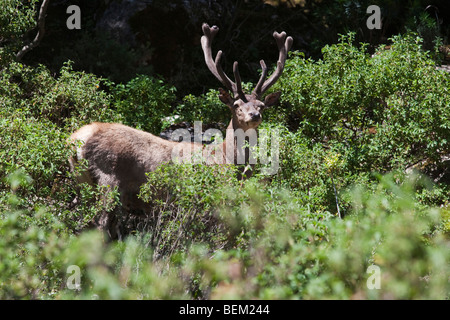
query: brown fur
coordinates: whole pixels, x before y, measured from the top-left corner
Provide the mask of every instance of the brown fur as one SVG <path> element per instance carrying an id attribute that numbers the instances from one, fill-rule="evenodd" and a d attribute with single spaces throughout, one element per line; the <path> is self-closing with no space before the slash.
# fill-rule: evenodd
<path id="1" fill-rule="evenodd" d="M 137 197 L 140 187 L 145 181 L 145 172 L 154 171 L 158 165 L 171 161 L 172 148 L 179 143 L 160 138 L 149 133 L 116 123 L 100 123 L 96 122 L 83 127 L 70 136 L 71 141 L 81 140 L 83 144 L 77 152 L 77 156 L 88 160 L 88 172 L 84 172 L 78 179 L 79 182 L 87 182 L 91 184 L 107 185 L 111 187 L 117 187 L 120 194 L 122 205 L 127 209 L 140 209 L 144 206 Z M 71 166 L 75 166 L 76 160 L 71 159 Z"/>

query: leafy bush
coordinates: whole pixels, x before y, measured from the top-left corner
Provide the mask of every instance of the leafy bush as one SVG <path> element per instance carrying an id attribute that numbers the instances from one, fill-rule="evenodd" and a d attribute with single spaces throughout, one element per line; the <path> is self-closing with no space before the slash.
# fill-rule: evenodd
<path id="1" fill-rule="evenodd" d="M 35 17 L 35 6 L 38 1 L 36 0 L 25 1 L 15 0 L 5 0 L 2 4 L 0 11 L 0 69 L 8 65 L 14 58 L 15 53 L 23 46 L 22 39 L 24 34 L 34 28 L 36 24 Z"/>
<path id="2" fill-rule="evenodd" d="M 120 249 L 102 249 L 98 240 L 89 245 L 70 251 L 70 262 L 82 266 L 93 285 L 83 284 L 81 298 L 98 293 L 101 298 L 168 297 L 167 292 L 174 291 L 173 297 L 247 299 L 253 298 L 280 299 L 292 298 L 313 299 L 333 298 L 342 299 L 424 299 L 449 297 L 448 266 L 450 259 L 447 248 L 449 239 L 440 228 L 444 221 L 440 209 L 423 206 L 415 200 L 414 190 L 422 184 L 416 176 L 402 177 L 385 176 L 380 178 L 374 192 L 366 190 L 364 186 L 358 186 L 353 193 L 353 211 L 344 220 L 311 211 L 287 191 L 263 186 L 252 179 L 238 190 L 232 186 L 222 195 L 219 217 L 229 230 L 235 230 L 233 247 L 213 250 L 201 242 L 183 247 L 155 260 L 150 247 L 143 246 L 146 242 L 133 237 L 118 245 Z M 377 266 L 380 271 L 380 289 L 375 289 L 368 285 L 371 275 L 368 266 Z M 89 239 L 87 234 L 75 241 L 75 247 Z M 161 278 L 154 278 L 155 272 L 159 272 Z"/>
<path id="3" fill-rule="evenodd" d="M 1 87 L 0 91 L 2 95 L 0 102 L 4 107 L 2 111 L 3 115 L 17 111 L 29 117 L 45 121 L 51 121 L 62 129 L 73 130 L 93 121 L 120 121 L 120 117 L 110 106 L 110 97 L 105 91 L 101 90 L 102 80 L 91 74 L 72 71 L 72 62 L 68 62 L 61 68 L 59 77 L 54 78 L 46 67 L 41 65 L 35 68 L 29 67 L 19 63 L 13 63 L 3 70 L 0 76 Z"/>
<path id="4" fill-rule="evenodd" d="M 59 129 L 48 123 L 27 120 L 19 116 L 15 118 L 0 118 L 0 143 L 2 147 L 0 152 L 2 160 L 0 167 L 1 176 L 5 177 L 19 169 L 25 170 L 32 178 L 34 182 L 32 188 L 28 192 L 37 197 L 43 197 L 50 194 L 54 186 L 54 182 L 60 177 L 64 175 L 67 168 L 67 160 L 70 154 L 65 145 L 65 141 L 66 135 Z"/>
<path id="5" fill-rule="evenodd" d="M 73 154 L 66 140 L 73 130 L 93 121 L 117 121 L 121 118 L 109 106 L 110 95 L 99 89 L 102 81 L 93 75 L 72 71 L 70 62 L 64 66 L 59 77 L 55 79 L 43 65 L 33 68 L 17 63 L 11 63 L 8 68 L 2 70 L 0 75 L 1 89 L 0 103 L 2 107 L 0 111 L 0 159 L 0 176 L 5 177 L 19 170 L 26 172 L 32 180 L 28 187 L 20 191 L 21 203 L 17 206 L 26 210 L 42 207 L 66 223 L 70 229 L 77 230 L 86 225 L 91 218 L 103 210 L 97 205 L 103 192 L 87 186 L 76 186 L 74 179 L 68 172 L 68 158 Z M 4 178 L 0 182 L 0 208 L 4 210 L 4 202 L 9 189 Z M 79 199 L 78 203 L 72 202 L 77 193 Z"/>
<path id="6" fill-rule="evenodd" d="M 160 165 L 154 172 L 147 173 L 148 180 L 141 188 L 140 198 L 151 204 L 151 211 L 142 222 L 144 226 L 143 231 L 149 235 L 149 244 L 153 248 L 155 256 L 165 255 L 188 248 L 192 243 L 208 243 L 213 250 L 227 246 L 227 232 L 217 218 L 215 211 L 216 205 L 223 195 L 222 189 L 217 186 L 237 185 L 236 174 L 234 167 L 207 166 L 202 164 L 194 165 L 190 164 Z"/>
<path id="7" fill-rule="evenodd" d="M 301 54 L 293 53 L 287 63 L 282 79 L 276 84 L 276 88 L 283 91 L 284 107 L 283 111 L 291 128 L 301 128 L 304 135 L 316 142 L 338 142 L 344 150 L 339 153 L 346 154 L 351 170 L 364 171 L 376 170 L 385 172 L 400 167 L 410 166 L 428 158 L 434 162 L 449 151 L 448 136 L 448 93 L 450 74 L 437 70 L 428 52 L 424 52 L 421 47 L 421 39 L 410 34 L 405 36 L 395 36 L 389 51 L 381 47 L 373 57 L 369 55 L 364 44 L 359 48 L 353 45 L 353 34 L 342 37 L 340 43 L 323 49 L 324 59 L 317 62 L 303 59 Z"/>
<path id="8" fill-rule="evenodd" d="M 164 125 L 163 118 L 169 115 L 171 106 L 175 100 L 175 88 L 165 85 L 163 81 L 143 75 L 140 75 L 129 81 L 126 85 L 118 84 L 114 87 L 114 94 L 115 106 L 118 112 L 124 116 L 124 124 L 156 134 L 159 134 Z"/>
<path id="9" fill-rule="evenodd" d="M 183 98 L 182 103 L 178 104 L 174 112 L 176 115 L 180 116 L 179 121 L 186 121 L 192 123 L 195 121 L 201 121 L 206 124 L 221 122 L 227 125 L 231 118 L 231 114 L 228 108 L 218 99 L 218 91 L 211 89 L 205 94 L 200 96 L 188 95 Z"/>
<path id="10" fill-rule="evenodd" d="M 289 191 L 262 184 L 253 178 L 243 185 L 227 186 L 218 198 L 214 198 L 218 211 L 213 211 L 223 227 L 222 231 L 232 246 L 219 248 L 208 245 L 207 234 L 213 230 L 195 228 L 204 222 L 201 211 L 195 212 L 197 220 L 185 225 L 181 215 L 161 217 L 166 221 L 166 236 L 191 237 L 178 246 L 175 241 L 166 241 L 169 249 L 164 255 L 154 255 L 159 249 L 150 243 L 146 234 L 130 235 L 125 241 L 106 244 L 99 232 L 85 232 L 76 237 L 68 237 L 62 224 L 53 215 L 53 222 L 39 228 L 33 220 L 46 215 L 45 210 L 20 210 L 15 207 L 17 190 L 25 186 L 30 179 L 19 173 L 10 177 L 11 192 L 9 196 L 10 207 L 1 215 L 0 232 L 4 235 L 0 244 L 0 262 L 2 290 L 2 298 L 58 298 L 143 299 L 211 298 L 246 299 L 254 298 L 277 299 L 293 298 L 312 299 L 334 298 L 403 299 L 448 298 L 450 256 L 447 249 L 449 242 L 448 215 L 446 209 L 426 206 L 416 200 L 416 189 L 433 187 L 416 175 L 380 176 L 377 184 L 369 190 L 363 185 L 357 186 L 352 193 L 352 212 L 344 219 L 333 218 L 329 214 L 312 211 Z M 205 202 L 198 198 L 188 201 L 189 182 L 186 178 L 184 186 L 173 199 L 205 207 Z M 67 284 L 69 280 L 68 266 L 80 267 L 81 273 L 79 290 L 73 290 Z M 369 266 L 379 267 L 380 289 L 371 289 Z M 173 167 L 172 172 L 185 172 L 192 169 Z M 195 171 L 196 180 L 202 176 L 201 171 Z M 213 188 L 203 185 L 210 190 L 204 194 L 209 195 Z M 170 170 L 166 167 L 159 175 Z M 143 195 L 150 190 L 143 188 Z M 192 230 L 201 233 L 193 235 Z"/>
<path id="11" fill-rule="evenodd" d="M 281 209 L 268 213 L 265 219 L 246 231 L 252 235 L 246 246 L 238 246 L 237 250 L 214 255 L 213 263 L 228 265 L 228 274 L 212 289 L 211 297 L 216 298 L 317 299 L 331 298 L 336 299 L 441 299 L 449 296 L 448 267 L 450 257 L 446 248 L 449 242 L 448 234 L 437 231 L 444 222 L 441 209 L 423 206 L 415 200 L 414 190 L 422 184 L 415 175 L 406 177 L 382 176 L 373 193 L 361 185 L 352 194 L 354 202 L 352 212 L 344 220 L 309 212 L 307 208 L 299 206 L 293 197 L 285 194 L 285 202 L 276 202 L 277 196 L 261 201 L 267 194 L 258 189 L 254 196 L 259 200 L 247 203 L 261 214 L 270 203 Z M 379 267 L 381 288 L 376 289 L 369 285 L 371 275 L 369 266 Z M 258 224 L 263 232 L 253 233 Z"/>
<path id="12" fill-rule="evenodd" d="M 380 178 L 374 192 L 370 192 L 364 185 L 353 191 L 353 212 L 351 217 L 343 221 L 333 221 L 329 236 L 330 242 L 323 260 L 325 264 L 313 285 L 327 282 L 325 293 L 311 288 L 310 298 L 317 298 L 329 295 L 336 298 L 407 299 L 435 299 L 449 296 L 449 283 L 445 280 L 448 276 L 448 251 L 444 249 L 448 242 L 448 238 L 443 238 L 441 233 L 434 231 L 443 223 L 440 209 L 423 206 L 415 198 L 414 189 L 428 186 L 418 175 L 401 176 L 387 175 Z M 381 289 L 371 290 L 367 285 L 368 277 L 367 268 L 370 264 L 378 266 L 381 271 Z"/>
<path id="13" fill-rule="evenodd" d="M 64 225 L 59 222 L 56 215 L 49 214 L 44 207 L 24 210 L 20 208 L 21 200 L 19 191 L 23 188 L 27 189 L 32 179 L 22 171 L 17 171 L 8 176 L 5 182 L 11 188 L 2 201 L 2 207 L 0 213 L 0 267 L 0 299 L 26 299 L 44 297 L 50 297 L 58 288 L 61 281 L 59 277 L 59 261 L 54 256 L 61 251 L 64 237 Z"/>

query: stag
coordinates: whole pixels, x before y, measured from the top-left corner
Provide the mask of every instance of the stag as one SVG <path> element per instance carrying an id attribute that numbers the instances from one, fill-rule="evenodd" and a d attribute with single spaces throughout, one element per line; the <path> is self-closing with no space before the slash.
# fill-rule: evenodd
<path id="1" fill-rule="evenodd" d="M 123 210 L 128 213 L 145 210 L 149 206 L 137 197 L 140 187 L 146 180 L 146 172 L 153 172 L 160 164 L 174 162 L 174 149 L 180 149 L 185 153 L 181 156 L 186 157 L 186 152 L 193 154 L 199 151 L 208 154 L 215 154 L 212 150 L 215 146 L 209 145 L 205 147 L 200 143 L 178 142 L 166 140 L 146 132 L 116 123 L 104 123 L 94 122 L 79 129 L 71 135 L 70 140 L 77 150 L 69 160 L 71 171 L 83 159 L 87 160 L 88 166 L 77 178 L 78 182 L 107 186 L 118 189 Z M 263 101 L 262 96 L 279 78 L 282 74 L 289 50 L 293 41 L 291 37 L 287 37 L 285 32 L 273 34 L 279 49 L 279 57 L 276 69 L 266 81 L 268 70 L 263 60 L 260 61 L 262 71 L 261 76 L 254 90 L 249 95 L 243 92 L 237 61 L 233 64 L 234 82 L 224 73 L 220 63 L 223 51 L 218 51 L 215 59 L 212 58 L 211 43 L 220 29 L 216 26 L 209 27 L 205 22 L 202 26 L 203 34 L 201 44 L 206 64 L 211 72 L 232 94 L 225 89 L 219 88 L 219 99 L 231 109 L 232 115 L 222 147 L 223 152 L 213 163 L 237 163 L 237 154 L 243 150 L 237 150 L 232 132 L 239 130 L 245 132 L 256 129 L 262 121 L 262 112 L 267 108 L 277 103 L 281 93 L 279 92 L 268 94 Z M 113 213 L 104 212 L 96 225 L 107 232 L 111 238 L 120 236 L 116 217 Z M 243 178 L 250 176 L 251 169 L 239 176 Z"/>

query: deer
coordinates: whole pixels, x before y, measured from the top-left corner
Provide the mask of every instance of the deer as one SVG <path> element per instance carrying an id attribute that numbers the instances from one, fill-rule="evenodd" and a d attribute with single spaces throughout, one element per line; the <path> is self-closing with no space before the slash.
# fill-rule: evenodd
<path id="1" fill-rule="evenodd" d="M 185 158 L 197 152 L 202 152 L 208 154 L 215 154 L 217 146 L 192 142 L 167 140 L 149 133 L 118 123 L 106 123 L 94 122 L 80 128 L 70 136 L 69 141 L 75 150 L 69 160 L 71 172 L 83 159 L 87 160 L 87 169 L 78 174 L 76 178 L 77 182 L 107 186 L 118 189 L 122 209 L 129 214 L 147 209 L 148 205 L 138 198 L 140 188 L 146 181 L 146 173 L 154 171 L 160 165 L 173 162 L 175 149 L 182 150 L 180 155 Z M 224 85 L 226 89 L 219 88 L 219 100 L 230 108 L 232 116 L 227 129 L 227 133 L 221 147 L 224 152 L 215 157 L 214 164 L 237 163 L 237 154 L 243 150 L 237 150 L 232 132 L 239 130 L 246 132 L 256 129 L 262 123 L 262 113 L 265 109 L 278 103 L 281 92 L 270 93 L 263 99 L 264 94 L 280 77 L 283 71 L 287 57 L 293 41 L 292 37 L 287 37 L 285 32 L 273 32 L 278 47 L 279 53 L 276 69 L 267 80 L 268 69 L 263 59 L 260 61 L 261 75 L 253 91 L 249 94 L 245 94 L 243 90 L 237 60 L 233 65 L 234 82 L 225 74 L 221 66 L 222 50 L 218 51 L 215 59 L 213 59 L 211 46 L 214 38 L 220 29 L 216 26 L 210 26 L 205 22 L 202 26 L 203 35 L 200 40 L 206 64 L 211 73 Z M 104 212 L 97 223 L 98 228 L 107 232 L 110 238 L 120 238 L 120 232 L 115 214 L 110 212 Z M 251 174 L 252 170 L 248 170 L 239 174 L 238 179 L 247 179 Z M 248 162 L 248 154 L 244 162 Z"/>

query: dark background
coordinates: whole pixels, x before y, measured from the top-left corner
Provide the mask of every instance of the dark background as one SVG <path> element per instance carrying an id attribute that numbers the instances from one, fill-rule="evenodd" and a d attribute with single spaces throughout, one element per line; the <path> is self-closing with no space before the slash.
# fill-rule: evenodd
<path id="1" fill-rule="evenodd" d="M 34 65 L 40 63 L 44 64 L 57 74 L 65 60 L 74 60 L 74 69 L 90 72 L 116 82 L 127 82 L 138 74 L 159 76 L 177 88 L 177 95 L 183 96 L 189 93 L 200 94 L 211 88 L 216 88 L 218 83 L 206 68 L 200 46 L 201 24 L 205 22 L 219 26 L 220 31 L 213 44 L 213 54 L 220 49 L 224 51 L 223 68 L 230 74 L 233 61 L 238 60 L 243 81 L 256 83 L 258 76 L 259 60 L 264 59 L 267 64 L 274 65 L 278 55 L 275 42 L 271 35 L 274 31 L 285 31 L 294 38 L 293 50 L 303 51 L 306 57 L 321 59 L 321 49 L 325 44 L 337 43 L 338 35 L 352 31 L 356 32 L 356 41 L 369 43 L 369 50 L 373 51 L 379 44 L 389 43 L 389 36 L 410 31 L 418 32 L 425 40 L 424 45 L 430 51 L 433 47 L 433 40 L 439 35 L 448 44 L 450 29 L 450 0 L 425 1 L 421 0 L 404 0 L 400 1 L 378 0 L 345 1 L 341 0 L 292 0 L 288 1 L 238 0 L 194 0 L 190 1 L 174 0 L 84 0 L 78 1 L 54 0 L 49 5 L 46 21 L 47 26 L 45 35 L 39 46 L 24 57 L 24 62 Z M 365 23 L 370 15 L 366 13 L 367 6 L 377 4 L 382 10 L 382 30 L 369 30 Z M 67 7 L 74 4 L 81 8 L 81 30 L 67 30 L 66 21 L 69 16 L 66 12 Z M 34 30 L 28 34 L 30 40 L 35 34 Z"/>

